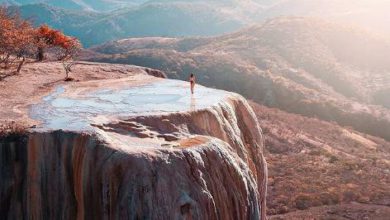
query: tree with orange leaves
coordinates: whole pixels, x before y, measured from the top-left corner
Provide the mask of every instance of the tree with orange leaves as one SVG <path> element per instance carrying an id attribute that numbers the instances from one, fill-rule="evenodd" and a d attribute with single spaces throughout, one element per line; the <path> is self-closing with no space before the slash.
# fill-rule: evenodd
<path id="1" fill-rule="evenodd" d="M 3 71 L 8 72 L 9 67 L 17 66 L 16 69 L 16 73 L 19 73 L 27 58 L 36 57 L 40 62 L 45 58 L 44 53 L 49 52 L 59 60 L 62 61 L 66 72 L 66 78 L 69 78 L 69 72 L 74 64 L 73 59 L 77 54 L 81 48 L 80 42 L 75 38 L 64 35 L 61 31 L 53 29 L 46 25 L 43 25 L 38 28 L 33 28 L 29 21 L 22 19 L 16 11 L 10 11 L 9 8 L 0 6 L 0 79 L 13 74 L 2 74 Z"/>
<path id="2" fill-rule="evenodd" d="M 75 64 L 73 61 L 74 57 L 77 55 L 81 48 L 81 45 L 77 38 L 71 37 L 65 35 L 61 32 L 57 30 L 53 29 L 46 25 L 42 25 L 37 29 L 36 38 L 37 44 L 38 46 L 37 59 L 41 61 L 46 57 L 44 56 L 45 50 L 50 50 L 57 60 L 62 61 L 66 75 L 65 80 L 70 80 L 69 75 L 71 69 Z"/>
<path id="3" fill-rule="evenodd" d="M 49 50 L 54 51 L 55 55 L 58 60 L 65 60 L 73 58 L 77 53 L 81 47 L 81 45 L 77 38 L 70 37 L 63 34 L 61 31 L 53 29 L 46 25 L 42 25 L 37 29 L 36 38 L 38 49 L 37 57 L 40 62 L 44 59 L 44 54 L 45 50 Z"/>
<path id="4" fill-rule="evenodd" d="M 18 13 L 14 11 L 10 11 L 5 7 L 0 7 L 0 68 L 4 70 L 8 70 L 10 66 L 17 64 L 17 68 L 16 73 L 19 73 L 24 63 L 25 63 L 26 57 L 31 56 L 34 52 L 34 41 L 35 31 L 29 22 L 21 18 Z"/>

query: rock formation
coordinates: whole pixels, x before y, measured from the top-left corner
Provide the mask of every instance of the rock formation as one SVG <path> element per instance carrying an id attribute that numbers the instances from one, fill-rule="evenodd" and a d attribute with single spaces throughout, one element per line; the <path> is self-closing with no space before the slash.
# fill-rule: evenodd
<path id="1" fill-rule="evenodd" d="M 262 150 L 263 140 L 258 122 L 249 105 L 240 95 L 198 86 L 196 95 L 191 97 L 185 82 L 161 79 L 143 74 L 134 74 L 123 78 L 76 82 L 56 86 L 53 91 L 27 108 L 28 117 L 40 124 L 22 133 L 12 134 L 0 138 L 0 166 L 1 171 L 0 194 L 0 213 L 3 219 L 219 219 L 265 219 L 265 205 L 267 170 Z"/>

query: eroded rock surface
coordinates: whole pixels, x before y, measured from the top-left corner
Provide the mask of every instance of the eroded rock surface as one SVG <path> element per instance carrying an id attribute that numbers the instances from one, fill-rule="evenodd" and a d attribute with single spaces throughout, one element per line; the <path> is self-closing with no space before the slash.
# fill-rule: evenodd
<path id="1" fill-rule="evenodd" d="M 267 171 L 263 153 L 263 140 L 257 120 L 248 104 L 242 97 L 235 94 L 198 86 L 195 97 L 190 95 L 187 83 L 160 79 L 149 76 L 132 75 L 126 78 L 89 81 L 57 86 L 54 91 L 29 107 L 29 119 L 41 122 L 37 127 L 23 134 L 0 138 L 0 158 L 1 172 L 0 193 L 0 213 L 3 219 L 219 219 L 265 219 L 265 204 Z"/>

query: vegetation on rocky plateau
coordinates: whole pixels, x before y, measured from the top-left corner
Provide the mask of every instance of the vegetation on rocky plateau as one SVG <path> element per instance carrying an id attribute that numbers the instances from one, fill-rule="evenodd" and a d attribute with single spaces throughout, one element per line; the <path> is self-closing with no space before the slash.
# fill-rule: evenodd
<path id="1" fill-rule="evenodd" d="M 0 80 L 6 77 L 20 72 L 27 59 L 35 59 L 42 62 L 45 58 L 45 53 L 48 52 L 58 60 L 63 61 L 67 79 L 70 69 L 70 64 L 66 63 L 68 61 L 73 59 L 80 49 L 81 45 L 78 39 L 64 35 L 62 32 L 53 29 L 46 25 L 42 25 L 35 29 L 30 22 L 20 17 L 19 13 L 1 5 L 0 10 Z"/>

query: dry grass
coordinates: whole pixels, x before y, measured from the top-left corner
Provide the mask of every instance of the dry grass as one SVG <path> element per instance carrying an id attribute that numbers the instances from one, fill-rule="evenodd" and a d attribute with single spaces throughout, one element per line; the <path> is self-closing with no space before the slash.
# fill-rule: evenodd
<path id="1" fill-rule="evenodd" d="M 285 213 L 297 210 L 303 210 L 313 207 L 328 205 L 337 205 L 353 202 L 390 206 L 390 175 L 388 171 L 390 167 L 390 143 L 378 138 L 357 132 L 351 129 L 341 127 L 334 123 L 325 122 L 317 119 L 304 117 L 261 106 L 255 103 L 251 103 L 257 115 L 264 132 L 267 162 L 269 163 L 269 183 L 268 214 L 272 215 Z"/>

